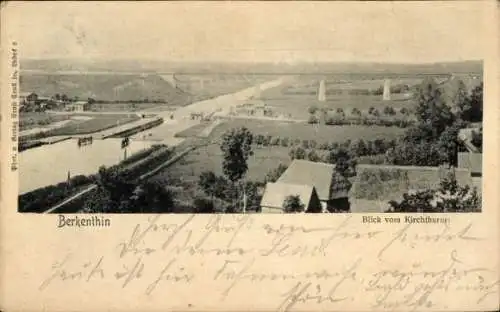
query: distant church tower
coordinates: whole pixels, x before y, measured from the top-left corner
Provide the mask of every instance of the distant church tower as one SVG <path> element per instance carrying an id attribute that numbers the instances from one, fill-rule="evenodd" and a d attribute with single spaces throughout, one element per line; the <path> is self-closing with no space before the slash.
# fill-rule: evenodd
<path id="1" fill-rule="evenodd" d="M 326 99 L 325 81 L 326 80 L 321 80 L 320 83 L 318 91 L 318 100 L 322 102 L 324 102 Z"/>
<path id="2" fill-rule="evenodd" d="M 391 85 L 390 79 L 386 79 L 384 83 L 383 96 L 383 100 L 386 101 L 391 99 L 390 83 Z"/>

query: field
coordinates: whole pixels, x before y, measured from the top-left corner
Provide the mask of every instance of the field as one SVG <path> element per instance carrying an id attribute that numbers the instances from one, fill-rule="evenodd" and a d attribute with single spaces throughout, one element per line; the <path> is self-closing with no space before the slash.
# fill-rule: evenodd
<path id="1" fill-rule="evenodd" d="M 381 110 L 386 106 L 391 106 L 397 111 L 403 107 L 410 109 L 414 107 L 414 103 L 407 95 L 399 94 L 393 94 L 390 100 L 383 101 L 382 96 L 369 94 L 363 95 L 352 95 L 342 91 L 329 94 L 334 88 L 340 90 L 347 90 L 356 84 L 339 83 L 334 86 L 333 85 L 327 86 L 326 102 L 319 102 L 317 94 L 319 82 L 309 77 L 301 78 L 299 77 L 288 83 L 262 92 L 260 100 L 267 105 L 272 107 L 275 112 L 286 115 L 291 114 L 292 118 L 304 120 L 309 117 L 308 108 L 314 106 L 320 109 L 325 109 L 334 110 L 341 107 L 346 112 L 356 108 L 363 112 L 367 112 L 370 107 L 374 107 Z M 360 87 L 366 88 L 367 82 L 360 81 Z M 379 81 L 373 84 L 373 89 L 380 87 Z M 412 82 L 421 81 L 413 79 Z"/>
<path id="2" fill-rule="evenodd" d="M 213 171 L 218 175 L 222 175 L 222 153 L 218 144 L 213 144 L 193 151 L 176 163 L 153 177 L 151 180 L 162 181 L 183 190 L 177 196 L 179 200 L 184 200 L 188 201 L 200 192 L 197 185 L 200 174 L 205 171 Z M 254 147 L 254 155 L 249 158 L 248 163 L 248 170 L 246 178 L 252 181 L 263 181 L 265 176 L 269 170 L 276 168 L 281 163 L 289 164 L 290 158 L 288 154 L 290 148 L 280 147 L 266 147 L 258 149 Z"/>
<path id="3" fill-rule="evenodd" d="M 172 111 L 179 107 L 177 106 L 170 105 L 163 103 L 96 103 L 91 105 L 91 111 L 102 112 L 132 112 L 148 110 L 152 112 L 157 111 Z"/>
<path id="4" fill-rule="evenodd" d="M 240 119 L 236 120 L 230 120 L 220 125 L 213 130 L 210 136 L 214 138 L 220 137 L 224 132 L 233 128 L 244 127 L 248 128 L 253 134 L 258 135 L 258 134 L 276 136 L 304 140 L 315 140 L 319 143 L 324 142 L 342 142 L 349 139 L 354 140 L 358 139 L 371 140 L 379 138 L 386 138 L 391 139 L 396 138 L 404 133 L 405 129 L 395 127 L 375 126 L 362 126 L 358 125 L 352 126 L 329 126 L 323 125 L 317 126 L 304 123 L 297 123 L 263 120 L 249 119 Z"/>
<path id="5" fill-rule="evenodd" d="M 22 131 L 45 126 L 49 125 L 53 123 L 62 121 L 70 119 L 68 115 L 54 115 L 41 112 L 20 112 L 19 130 Z"/>
<path id="6" fill-rule="evenodd" d="M 92 115 L 92 119 L 82 120 L 72 120 L 69 124 L 59 128 L 50 131 L 49 133 L 51 136 L 62 135 L 68 135 L 87 134 L 96 132 L 110 128 L 118 125 L 122 125 L 139 119 L 138 115 L 112 114 L 105 115 Z"/>

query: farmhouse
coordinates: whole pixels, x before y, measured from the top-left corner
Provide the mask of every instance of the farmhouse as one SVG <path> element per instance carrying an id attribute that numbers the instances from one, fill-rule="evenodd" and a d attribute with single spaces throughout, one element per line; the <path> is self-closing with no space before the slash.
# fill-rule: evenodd
<path id="1" fill-rule="evenodd" d="M 21 92 L 19 97 L 21 103 L 32 104 L 36 104 L 37 100 L 38 100 L 38 96 L 36 93 L 32 92 Z"/>
<path id="2" fill-rule="evenodd" d="M 350 182 L 345 178 L 335 172 L 335 166 L 330 164 L 303 160 L 294 160 L 287 169 L 280 177 L 277 182 L 278 183 L 301 185 L 305 185 L 315 189 L 321 204 L 323 211 L 345 210 L 349 210 L 349 206 L 348 193 L 351 187 Z"/>
<path id="3" fill-rule="evenodd" d="M 381 212 L 388 208 L 388 202 L 392 200 L 399 201 L 403 198 L 403 194 L 412 190 L 416 191 L 426 189 L 434 189 L 438 187 L 442 179 L 446 177 L 449 173 L 453 172 L 459 185 L 473 185 L 473 181 L 469 169 L 463 168 L 432 167 L 414 166 L 371 165 L 359 164 L 356 168 L 357 173 L 350 197 L 352 202 L 353 212 Z"/>
<path id="4" fill-rule="evenodd" d="M 73 111 L 80 112 L 86 111 L 90 109 L 90 103 L 89 103 L 86 101 L 75 101 L 77 102 L 73 102 L 66 104 L 65 109 L 65 110 L 69 111 Z"/>
<path id="5" fill-rule="evenodd" d="M 481 177 L 482 175 L 482 153 L 475 153 L 459 152 L 458 155 L 458 167 L 460 168 L 464 168 L 470 170 L 471 174 L 471 176 L 476 177 Z"/>
<path id="6" fill-rule="evenodd" d="M 267 183 L 265 189 L 261 202 L 261 213 L 284 213 L 284 207 L 283 207 L 285 200 L 288 196 L 299 196 L 300 201 L 304 206 L 304 211 L 316 211 L 321 210 L 321 203 L 318 197 L 318 195 L 314 186 L 306 185 L 276 182 L 278 183 Z"/>

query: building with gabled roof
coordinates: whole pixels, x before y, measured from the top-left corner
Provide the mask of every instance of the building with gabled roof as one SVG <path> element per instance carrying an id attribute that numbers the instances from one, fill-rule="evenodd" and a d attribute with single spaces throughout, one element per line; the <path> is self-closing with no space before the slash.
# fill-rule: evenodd
<path id="1" fill-rule="evenodd" d="M 277 182 L 275 183 L 267 183 L 265 189 L 260 205 L 262 213 L 283 213 L 284 209 L 283 205 L 287 197 L 291 195 L 294 196 L 298 196 L 304 205 L 304 212 L 309 211 L 320 211 L 322 207 L 318 195 L 314 187 L 315 186 Z"/>
<path id="2" fill-rule="evenodd" d="M 277 182 L 314 186 L 316 189 L 319 197 L 321 201 L 327 201 L 330 197 L 330 189 L 332 176 L 334 172 L 335 166 L 331 164 L 294 159 L 285 171 L 279 178 Z"/>
<path id="3" fill-rule="evenodd" d="M 351 185 L 347 178 L 343 177 L 335 171 L 335 165 L 326 163 L 295 159 L 276 182 L 284 183 L 306 185 L 314 187 L 316 190 L 324 211 L 325 210 L 348 210 L 348 196 Z"/>
<path id="4" fill-rule="evenodd" d="M 478 177 L 482 176 L 482 153 L 477 153 L 459 152 L 457 156 L 458 160 L 457 164 L 458 168 L 464 168 L 470 170 L 472 176 Z"/>

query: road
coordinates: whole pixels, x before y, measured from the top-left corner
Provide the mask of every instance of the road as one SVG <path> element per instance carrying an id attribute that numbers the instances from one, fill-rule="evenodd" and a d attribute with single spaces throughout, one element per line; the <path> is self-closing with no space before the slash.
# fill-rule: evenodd
<path id="1" fill-rule="evenodd" d="M 286 78 L 281 77 L 277 79 L 233 93 L 224 95 L 211 99 L 196 102 L 187 106 L 181 107 L 172 112 L 154 112 L 159 116 L 163 117 L 165 122 L 161 125 L 139 134 L 132 136 L 132 139 L 139 140 L 145 139 L 149 141 L 160 141 L 167 140 L 171 142 L 175 134 L 185 130 L 195 125 L 200 123 L 200 120 L 191 120 L 191 113 L 200 113 L 207 115 L 217 112 L 218 115 L 227 115 L 232 108 L 242 104 L 253 96 L 265 90 L 276 87 L 282 84 Z M 148 113 L 153 113 L 153 110 L 148 110 Z M 169 118 L 173 115 L 174 119 Z"/>

